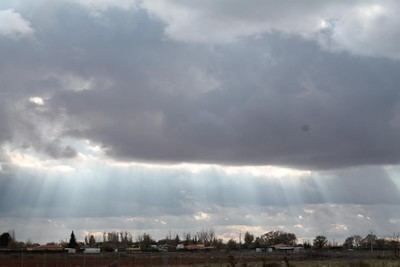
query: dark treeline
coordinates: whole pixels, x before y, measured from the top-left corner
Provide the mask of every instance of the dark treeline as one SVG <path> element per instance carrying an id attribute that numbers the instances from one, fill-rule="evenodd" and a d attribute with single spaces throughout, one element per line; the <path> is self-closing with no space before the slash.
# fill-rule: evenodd
<path id="1" fill-rule="evenodd" d="M 330 242 L 326 236 L 322 235 L 318 235 L 311 241 L 299 242 L 295 234 L 282 231 L 271 231 L 259 236 L 246 232 L 236 240 L 232 239 L 225 241 L 217 236 L 214 231 L 210 230 L 203 230 L 193 233 L 173 234 L 169 234 L 164 238 L 156 241 L 150 234 L 144 233 L 137 236 L 134 240 L 131 233 L 125 231 L 117 232 L 105 232 L 100 235 L 89 234 L 85 236 L 83 242 L 77 241 L 73 230 L 69 238 L 69 242 L 61 241 L 58 243 L 53 242 L 45 244 L 48 246 L 58 246 L 64 248 L 99 248 L 105 251 L 112 251 L 116 249 L 127 248 L 135 248 L 142 251 L 146 251 L 159 250 L 161 247 L 168 251 L 172 250 L 190 248 L 229 249 L 227 250 L 244 249 L 269 248 L 276 246 L 299 247 L 306 249 L 336 249 L 359 250 L 394 250 L 397 256 L 399 254 L 400 242 L 400 235 L 398 234 L 384 238 L 380 238 L 371 233 L 363 237 L 359 235 L 348 236 L 342 244 L 338 244 L 334 242 Z M 13 232 L 11 233 L 6 232 L 0 235 L 0 249 L 21 249 L 40 246 L 40 244 L 29 242 L 19 242 L 15 240 Z"/>

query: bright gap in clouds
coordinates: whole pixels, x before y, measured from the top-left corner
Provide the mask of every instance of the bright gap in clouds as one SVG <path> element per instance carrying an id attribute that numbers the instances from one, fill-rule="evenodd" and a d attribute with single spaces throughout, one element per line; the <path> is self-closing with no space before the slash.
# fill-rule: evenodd
<path id="1" fill-rule="evenodd" d="M 20 183 L 3 197 L 11 202 L 19 201 L 21 206 L 14 210 L 6 210 L 10 221 L 23 217 L 35 224 L 40 220 L 52 230 L 41 238 L 26 231 L 16 222 L 17 229 L 25 239 L 32 238 L 48 241 L 59 232 L 60 237 L 69 231 L 67 222 L 81 219 L 90 223 L 81 223 L 78 233 L 99 232 L 106 230 L 116 230 L 127 229 L 137 234 L 144 231 L 154 233 L 159 239 L 169 231 L 180 233 L 209 228 L 218 229 L 223 239 L 236 238 L 237 232 L 254 229 L 261 234 L 262 229 L 267 230 L 269 226 L 261 227 L 264 222 L 260 216 L 254 214 L 245 207 L 258 206 L 264 192 L 257 190 L 255 182 L 266 179 L 284 195 L 285 185 L 281 184 L 312 174 L 308 171 L 270 166 L 228 166 L 184 163 L 178 164 L 157 164 L 134 162 L 121 162 L 108 158 L 101 147 L 89 141 L 69 140 L 68 144 L 74 146 L 78 153 L 76 158 L 59 160 L 46 157 L 31 150 L 22 150 L 8 146 L 4 148 L 11 164 L 19 170 L 16 178 Z M 239 219 L 233 210 L 243 208 L 244 203 L 244 218 Z M 12 192 L 18 189 L 17 198 L 13 199 Z M 182 216 L 186 224 L 177 223 Z M 244 201 L 235 199 L 239 193 Z M 171 207 L 164 204 L 173 199 Z M 285 196 L 280 204 L 287 205 Z M 274 226 L 283 229 L 281 223 Z M 107 225 L 110 221 L 115 225 Z M 115 202 L 116 193 L 119 196 Z M 161 196 L 161 200 L 156 200 Z"/>
<path id="2" fill-rule="evenodd" d="M 275 166 L 235 166 L 212 164 L 178 163 L 171 163 L 165 164 L 128 161 L 120 161 L 107 157 L 105 151 L 99 146 L 88 140 L 81 141 L 69 139 L 65 143 L 72 146 L 78 151 L 78 157 L 65 160 L 58 160 L 36 152 L 30 149 L 26 150 L 16 149 L 9 145 L 2 147 L 6 155 L 11 161 L 12 164 L 18 167 L 31 169 L 34 171 L 70 171 L 75 170 L 79 172 L 79 168 L 89 167 L 94 162 L 119 168 L 132 169 L 138 168 L 147 169 L 178 171 L 186 171 L 195 174 L 207 171 L 214 170 L 218 172 L 222 172 L 229 176 L 241 175 L 245 173 L 254 177 L 284 178 L 308 176 L 313 173 L 309 170 L 304 170 Z M 41 98 L 34 97 L 29 100 L 35 103 L 43 103 Z"/>
<path id="3" fill-rule="evenodd" d="M 372 228 L 381 234 L 388 234 L 400 223 L 396 216 L 385 222 L 378 216 L 387 210 L 397 210 L 390 204 L 399 200 L 395 195 L 399 189 L 389 188 L 391 179 L 380 181 L 382 189 L 378 189 L 376 199 L 370 199 L 371 203 L 381 203 L 374 209 L 364 198 L 370 196 L 369 192 L 352 193 L 357 183 L 349 183 L 350 175 L 358 176 L 364 172 L 355 170 L 338 173 L 331 171 L 314 171 L 268 166 L 231 166 L 196 164 L 157 164 L 134 162 L 121 162 L 107 157 L 102 147 L 90 141 L 69 140 L 68 144 L 78 151 L 77 157 L 63 160 L 50 159 L 32 152 L 8 147 L 6 151 L 12 165 L 19 170 L 13 181 L 7 185 L 8 192 L 2 196 L 2 201 L 6 200 L 10 207 L 0 206 L 0 211 L 6 218 L 3 223 L 11 221 L 22 239 L 33 239 L 41 241 L 50 241 L 65 238 L 71 229 L 75 229 L 80 238 L 87 232 L 94 232 L 128 230 L 136 236 L 144 232 L 152 233 L 156 238 L 162 238 L 169 232 L 181 234 L 210 228 L 214 229 L 222 239 L 237 238 L 238 233 L 250 230 L 259 235 L 270 230 L 278 229 L 297 233 L 299 240 L 311 240 L 316 233 L 321 233 L 340 241 L 348 235 L 354 233 L 365 234 Z M 367 190 L 375 186 L 374 181 L 366 177 L 362 182 L 366 184 Z M 22 219 L 33 222 L 31 228 L 21 223 Z M 36 231 L 44 231 L 43 237 L 32 233 Z M 385 193 L 392 195 L 383 198 L 379 196 Z M 366 185 L 360 185 L 360 191 Z M 387 173 L 394 173 L 389 168 Z M 369 172 L 375 173 L 373 167 Z"/>
<path id="4" fill-rule="evenodd" d="M 45 103 L 44 99 L 40 97 L 34 96 L 36 97 L 30 97 L 29 100 L 31 103 L 41 106 L 43 106 Z"/>

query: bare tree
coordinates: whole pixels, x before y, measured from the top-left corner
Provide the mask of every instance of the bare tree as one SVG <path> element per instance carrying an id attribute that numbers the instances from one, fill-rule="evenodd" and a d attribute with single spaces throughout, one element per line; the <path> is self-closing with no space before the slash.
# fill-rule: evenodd
<path id="1" fill-rule="evenodd" d="M 313 246 L 318 249 L 322 249 L 322 248 L 326 247 L 326 246 L 328 242 L 327 238 L 326 237 L 322 235 L 318 235 L 318 237 L 317 235 L 313 241 Z"/>

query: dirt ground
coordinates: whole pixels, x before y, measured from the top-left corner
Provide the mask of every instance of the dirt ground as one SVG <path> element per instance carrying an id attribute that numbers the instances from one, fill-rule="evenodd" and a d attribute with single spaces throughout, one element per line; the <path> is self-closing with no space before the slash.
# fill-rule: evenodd
<path id="1" fill-rule="evenodd" d="M 221 253 L 217 252 L 199 253 L 191 253 L 145 253 L 135 254 L 113 253 L 105 253 L 94 255 L 77 254 L 73 255 L 63 253 L 55 254 L 34 254 L 24 253 L 0 254 L 0 267 L 147 267 L 154 266 L 171 267 L 175 266 L 184 267 L 188 266 L 205 267 L 277 267 L 281 266 L 286 267 L 374 267 L 400 267 L 400 260 L 393 258 L 390 254 L 386 253 L 375 254 L 371 255 L 367 253 L 361 254 L 342 254 L 338 253 L 320 254 L 308 254 L 286 255 L 282 254 L 272 255 L 268 255 L 260 253 Z"/>

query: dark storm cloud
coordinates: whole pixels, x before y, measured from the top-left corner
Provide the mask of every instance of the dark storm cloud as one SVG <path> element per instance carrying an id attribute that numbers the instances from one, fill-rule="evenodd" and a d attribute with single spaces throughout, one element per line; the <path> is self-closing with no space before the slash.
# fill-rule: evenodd
<path id="1" fill-rule="evenodd" d="M 61 2 L 48 5 L 39 1 L 17 10 L 27 19 L 34 30 L 34 38 L 17 40 L 4 38 L 0 40 L 2 93 L 7 95 L 7 101 L 16 102 L 36 95 L 46 100 L 43 108 L 20 105 L 20 110 L 7 111 L 12 117 L 7 120 L 14 121 L 30 113 L 35 123 L 22 122 L 15 124 L 25 130 L 12 126 L 4 132 L 11 132 L 9 139 L 23 146 L 29 146 L 55 157 L 74 156 L 75 152 L 61 141 L 65 136 L 89 139 L 101 143 L 112 157 L 125 160 L 176 162 L 209 162 L 227 164 L 270 164 L 321 169 L 361 165 L 398 163 L 400 158 L 399 141 L 399 62 L 387 58 L 365 57 L 344 52 L 329 52 L 313 39 L 277 26 L 273 30 L 257 31 L 258 36 L 246 35 L 239 39 L 214 45 L 178 42 L 168 38 L 170 22 L 153 16 L 155 7 L 144 6 L 136 10 L 108 9 L 94 15 L 75 3 Z M 50 128 L 58 122 L 60 129 L 48 136 L 42 132 L 46 124 Z M 219 14 L 220 10 L 212 5 L 205 5 Z M 316 6 L 313 14 L 323 8 Z M 237 13 L 233 7 L 226 12 Z M 224 19 L 237 16 L 225 14 Z M 42 121 L 36 125 L 37 117 Z"/>
<path id="2" fill-rule="evenodd" d="M 330 54 L 322 51 L 313 43 L 295 38 L 288 38 L 277 35 L 269 35 L 260 40 L 243 42 L 210 50 L 202 47 L 192 47 L 183 52 L 168 45 L 147 44 L 156 52 L 144 56 L 139 49 L 127 49 L 126 54 L 134 63 L 140 56 L 142 68 L 126 64 L 119 73 L 110 74 L 110 78 L 115 84 L 109 89 L 96 89 L 80 93 L 68 92 L 57 94 L 51 102 L 55 107 L 64 107 L 77 124 L 86 124 L 87 129 L 75 132 L 77 135 L 98 141 L 110 149 L 110 155 L 126 159 L 157 161 L 215 162 L 229 164 L 273 164 L 312 168 L 329 168 L 367 164 L 382 164 L 397 163 L 400 155 L 399 143 L 398 110 L 399 92 L 397 87 L 399 63 L 386 60 L 354 57 L 347 54 Z M 203 88 L 196 88 L 197 75 L 209 76 L 202 83 Z M 193 53 L 202 56 L 188 56 Z M 146 69 L 156 61 L 156 65 Z"/>

